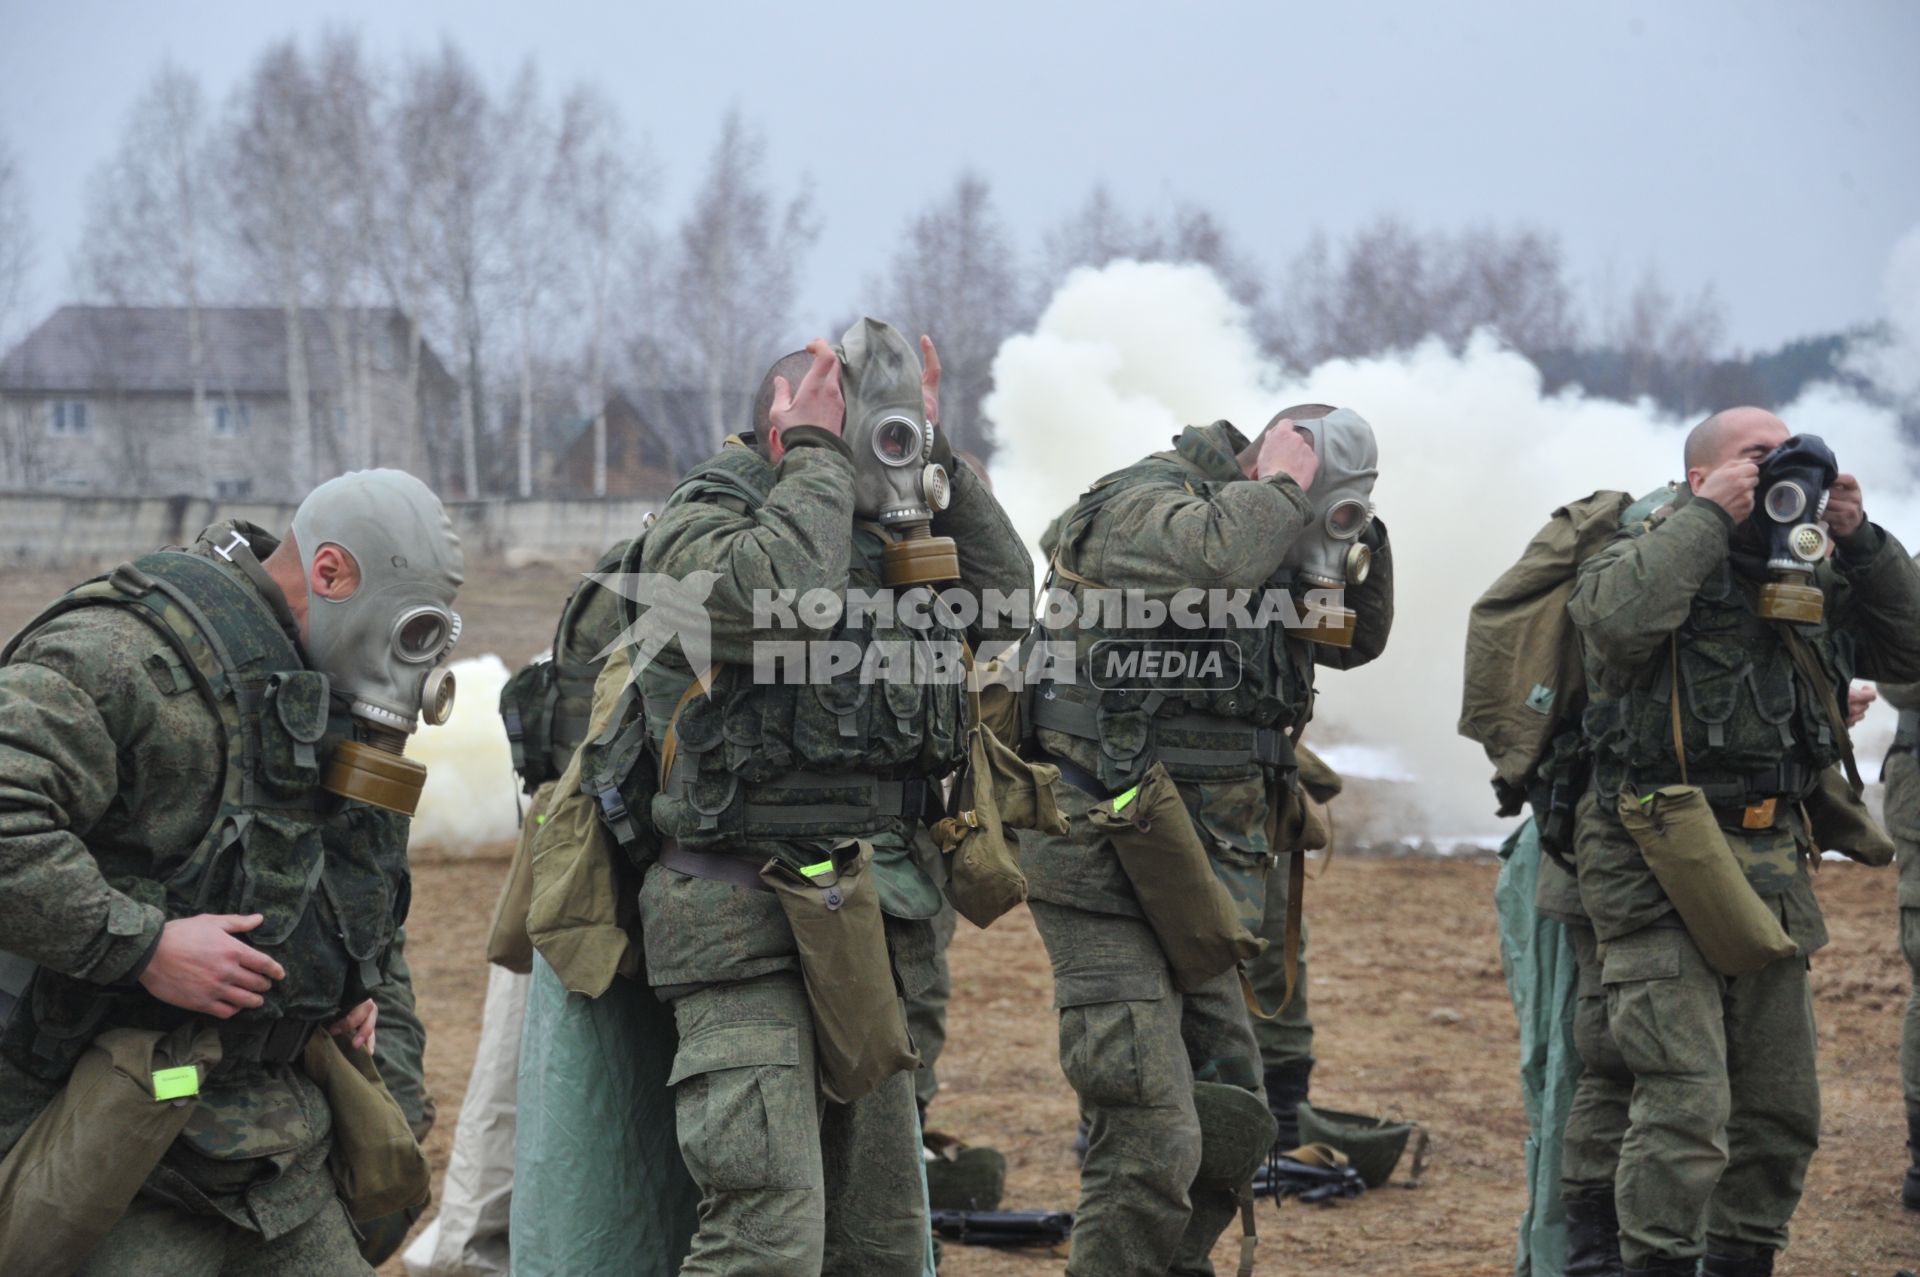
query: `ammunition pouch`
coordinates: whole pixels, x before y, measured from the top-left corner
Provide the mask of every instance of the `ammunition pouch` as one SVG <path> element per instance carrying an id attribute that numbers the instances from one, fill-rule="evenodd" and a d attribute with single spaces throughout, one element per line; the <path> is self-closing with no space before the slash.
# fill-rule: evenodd
<path id="1" fill-rule="evenodd" d="M 1646 862 L 1707 962 L 1722 975 L 1737 977 L 1798 953 L 1798 947 L 1785 931 L 1773 908 L 1752 888 L 1724 834 L 1701 786 L 1670 785 L 1641 796 L 1629 788 L 1620 792 L 1616 809 L 1622 824 L 1640 848 Z"/>
<path id="2" fill-rule="evenodd" d="M 778 900 L 794 934 L 814 1027 L 820 1089 L 828 1099 L 845 1105 L 871 1092 L 892 1075 L 916 1068 L 920 1060 L 911 1043 L 893 971 L 877 890 L 870 875 L 871 845 L 848 840 L 818 863 L 798 866 L 777 858 L 769 860 L 757 875 Z"/>
<path id="3" fill-rule="evenodd" d="M 1032 763 L 1023 759 L 982 721 L 976 721 L 968 733 L 969 763 L 956 788 L 954 813 L 938 821 L 930 831 L 935 844 L 950 858 L 945 893 L 957 911 L 982 929 L 1027 898 L 1027 883 L 1010 830 L 1023 828 L 1058 835 L 1066 834 L 1070 825 L 1057 806 L 1054 787 L 1058 780 L 1058 769 L 1046 763 Z"/>
<path id="4" fill-rule="evenodd" d="M 1543 852 L 1568 873 L 1574 873 L 1574 814 L 1577 803 L 1590 786 L 1593 771 L 1592 760 L 1578 731 L 1561 733 L 1552 743 L 1525 798 L 1531 808 Z"/>
<path id="5" fill-rule="evenodd" d="M 1110 841 L 1149 925 L 1167 958 L 1175 985 L 1183 992 L 1194 992 L 1223 973 L 1263 952 L 1266 944 L 1242 923 L 1235 903 L 1219 879 L 1176 786 L 1162 763 L 1155 762 L 1138 785 L 1087 810 L 1088 823 Z"/>
<path id="6" fill-rule="evenodd" d="M 1868 866 L 1883 867 L 1893 862 L 1896 851 L 1895 844 L 1837 768 L 1828 768 L 1818 782 L 1802 803 L 1816 851 L 1834 850 Z"/>

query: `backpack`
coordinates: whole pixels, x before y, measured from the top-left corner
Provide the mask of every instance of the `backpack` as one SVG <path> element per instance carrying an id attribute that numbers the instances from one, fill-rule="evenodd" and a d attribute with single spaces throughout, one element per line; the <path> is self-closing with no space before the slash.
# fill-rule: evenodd
<path id="1" fill-rule="evenodd" d="M 1469 617 L 1459 733 L 1481 745 L 1496 770 L 1492 781 L 1499 816 L 1516 816 L 1524 803 L 1533 806 L 1544 845 L 1562 853 L 1571 846 L 1571 807 L 1586 783 L 1587 766 L 1579 722 L 1588 698 L 1580 645 L 1566 608 L 1581 564 L 1613 539 L 1623 526 L 1647 517 L 1670 497 L 1671 489 L 1663 487 L 1636 501 L 1626 491 L 1601 490 L 1556 509 L 1519 557 L 1472 606 Z"/>

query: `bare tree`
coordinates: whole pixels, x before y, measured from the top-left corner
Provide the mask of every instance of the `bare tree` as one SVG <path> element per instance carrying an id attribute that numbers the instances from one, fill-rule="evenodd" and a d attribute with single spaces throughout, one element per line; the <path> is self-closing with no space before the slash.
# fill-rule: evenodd
<path id="1" fill-rule="evenodd" d="M 674 331 L 685 344 L 683 361 L 689 383 L 704 395 L 708 439 L 697 442 L 710 446 L 729 430 L 728 405 L 751 391 L 764 367 L 792 339 L 789 328 L 800 262 L 818 235 L 805 193 L 781 203 L 765 182 L 765 142 L 732 110 L 726 116 L 692 207 L 679 227 L 671 276 Z"/>
<path id="2" fill-rule="evenodd" d="M 1622 306 L 1609 304 L 1601 324 L 1603 343 L 1624 355 L 1626 366 L 1625 398 L 1647 395 L 1685 411 L 1703 410 L 1715 352 L 1724 338 L 1725 314 L 1715 290 L 1709 285 L 1687 299 L 1672 293 L 1650 265 Z"/>
<path id="3" fill-rule="evenodd" d="M 1228 231 L 1211 212 L 1195 204 L 1179 204 L 1165 221 L 1151 214 L 1131 215 L 1103 183 L 1096 184 L 1080 207 L 1043 237 L 1046 289 L 1051 293 L 1072 269 L 1082 266 L 1099 267 L 1118 259 L 1201 264 L 1210 268 L 1235 300 L 1257 312 L 1264 294 L 1263 268 L 1234 244 Z"/>
<path id="4" fill-rule="evenodd" d="M 86 221 L 75 265 L 79 285 L 85 294 L 121 304 L 183 305 L 185 311 L 193 423 L 203 429 L 208 420 L 209 375 L 203 307 L 217 230 L 213 223 L 216 201 L 209 169 L 210 126 L 205 96 L 197 78 L 170 63 L 164 63 L 134 104 L 115 154 L 95 171 L 88 184 Z"/>
<path id="5" fill-rule="evenodd" d="M 910 329 L 910 334 L 927 333 L 936 341 L 943 371 L 942 404 L 944 424 L 956 446 L 987 456 L 993 449 L 992 430 L 979 411 L 991 383 L 991 363 L 1001 343 L 1027 320 L 1030 311 L 1022 301 L 1017 257 L 1008 233 L 994 209 L 987 180 L 973 171 L 962 171 L 948 192 L 908 222 L 894 256 L 887 287 L 885 317 Z"/>
<path id="6" fill-rule="evenodd" d="M 554 195 L 565 216 L 574 272 L 587 302 L 587 360 L 593 436 L 593 496 L 604 497 L 607 491 L 607 439 L 608 357 L 611 324 L 610 305 L 623 237 L 633 232 L 635 205 L 651 184 L 649 165 L 637 171 L 629 159 L 618 116 L 610 101 L 597 91 L 583 86 L 573 91 L 564 102 L 555 162 Z M 530 366 L 525 402 L 531 404 Z"/>
<path id="7" fill-rule="evenodd" d="M 27 208 L 25 187 L 10 147 L 0 137 L 0 354 L 10 345 L 15 324 L 26 303 L 27 283 L 34 252 L 33 235 Z"/>

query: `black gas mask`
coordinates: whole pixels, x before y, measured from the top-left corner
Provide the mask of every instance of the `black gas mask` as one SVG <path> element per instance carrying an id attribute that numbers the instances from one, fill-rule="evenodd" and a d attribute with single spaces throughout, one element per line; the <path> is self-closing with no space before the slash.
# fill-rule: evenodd
<path id="1" fill-rule="evenodd" d="M 1823 592 L 1809 582 L 1814 570 L 1831 552 L 1831 536 L 1820 520 L 1839 472 L 1833 451 L 1816 435 L 1794 435 L 1773 450 L 1759 463 L 1756 508 L 1751 520 L 1753 531 L 1765 540 L 1766 568 L 1774 577 L 1760 590 L 1759 613 L 1769 619 L 1817 623 L 1825 613 Z"/>

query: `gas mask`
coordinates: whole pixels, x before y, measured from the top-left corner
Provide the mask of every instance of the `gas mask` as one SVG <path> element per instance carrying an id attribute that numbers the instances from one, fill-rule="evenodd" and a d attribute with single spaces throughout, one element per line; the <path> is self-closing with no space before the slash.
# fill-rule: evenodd
<path id="1" fill-rule="evenodd" d="M 852 453 L 855 470 L 854 501 L 856 514 L 890 529 L 898 537 L 884 548 L 882 565 L 883 581 L 888 587 L 908 587 L 952 580 L 959 576 L 957 549 L 951 538 L 931 536 L 931 517 L 946 508 L 951 498 L 950 478 L 945 469 L 931 460 L 935 428 L 925 418 L 918 351 L 898 330 L 880 321 L 865 317 L 846 332 L 839 346 L 842 391 L 846 409 L 843 437 Z"/>
<path id="2" fill-rule="evenodd" d="M 291 525 L 309 582 L 315 555 L 323 544 L 335 544 L 350 554 L 360 570 L 358 587 L 344 599 L 328 599 L 309 591 L 305 648 L 310 665 L 328 675 L 335 695 L 346 700 L 354 735 L 335 749 L 320 785 L 329 791 L 406 815 L 413 813 L 426 778 L 426 767 L 404 756 L 405 741 L 422 718 L 434 726 L 446 722 L 454 699 L 453 676 L 438 665 L 457 642 L 461 620 L 450 606 L 463 577 L 463 554 L 441 502 L 423 482 L 404 471 L 382 469 L 346 473 L 316 488 L 297 509 Z"/>
<path id="3" fill-rule="evenodd" d="M 1377 476 L 1378 450 L 1372 427 L 1352 409 L 1340 408 L 1324 417 L 1295 423 L 1295 428 L 1311 441 L 1319 466 L 1313 482 L 1306 494 L 1313 510 L 1313 522 L 1297 536 L 1282 564 L 1291 569 L 1295 580 L 1314 590 L 1336 590 L 1365 582 L 1371 567 L 1371 551 L 1360 539 L 1373 519 L 1371 493 Z M 1289 632 L 1334 647 L 1351 647 L 1357 618 L 1351 608 L 1321 605 L 1313 608 L 1301 627 L 1290 627 Z"/>
<path id="4" fill-rule="evenodd" d="M 1768 619 L 1813 623 L 1821 620 L 1824 613 L 1823 591 L 1809 583 L 1816 566 L 1828 556 L 1832 543 L 1827 527 L 1818 520 L 1826 508 L 1829 492 L 1839 473 L 1833 451 L 1816 435 L 1795 435 L 1777 447 L 1760 461 L 1755 512 L 1750 518 L 1766 541 L 1767 569 L 1775 578 L 1760 589 L 1758 612 Z"/>

